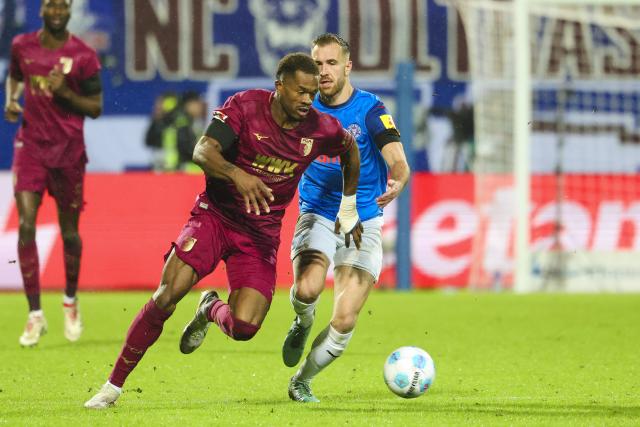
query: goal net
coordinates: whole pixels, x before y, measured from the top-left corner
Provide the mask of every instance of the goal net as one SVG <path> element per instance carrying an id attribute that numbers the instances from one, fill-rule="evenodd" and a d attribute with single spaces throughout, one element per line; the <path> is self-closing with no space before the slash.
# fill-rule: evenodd
<path id="1" fill-rule="evenodd" d="M 640 74 L 640 1 L 551 0 L 452 0 L 465 28 L 470 63 L 471 91 L 474 102 L 475 156 L 473 167 L 476 205 L 481 222 L 480 231 L 474 236 L 470 287 L 484 289 L 513 288 L 518 291 L 558 290 L 580 292 L 618 291 L 640 291 Z"/>

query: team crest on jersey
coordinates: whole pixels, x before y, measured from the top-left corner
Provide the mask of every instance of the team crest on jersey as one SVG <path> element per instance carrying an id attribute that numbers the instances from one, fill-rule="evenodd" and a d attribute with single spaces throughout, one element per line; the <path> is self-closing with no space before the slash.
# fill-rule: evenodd
<path id="1" fill-rule="evenodd" d="M 189 236 L 190 237 L 186 237 L 180 246 L 180 249 L 184 252 L 188 252 L 193 248 L 197 241 L 197 239 L 193 237 Z"/>
<path id="2" fill-rule="evenodd" d="M 228 116 L 221 112 L 216 110 L 217 111 L 214 111 L 212 115 L 212 119 L 216 119 L 223 123 L 225 123 L 228 117 Z"/>
<path id="3" fill-rule="evenodd" d="M 301 138 L 300 142 L 303 155 L 306 156 L 311 152 L 314 140 L 310 138 Z"/>
<path id="4" fill-rule="evenodd" d="M 361 127 L 356 123 L 352 123 L 354 124 L 349 125 L 346 130 L 356 139 L 361 136 L 362 132 L 362 131 Z"/>
<path id="5" fill-rule="evenodd" d="M 64 57 L 60 57 L 59 61 L 62 66 L 62 73 L 66 75 L 70 73 L 73 65 L 73 58 L 62 56 Z"/>

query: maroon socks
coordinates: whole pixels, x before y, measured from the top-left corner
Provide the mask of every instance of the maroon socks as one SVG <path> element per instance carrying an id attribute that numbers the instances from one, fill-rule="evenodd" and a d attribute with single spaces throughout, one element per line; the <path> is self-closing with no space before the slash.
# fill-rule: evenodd
<path id="1" fill-rule="evenodd" d="M 125 342 L 108 381 L 118 387 L 122 387 L 127 377 L 136 366 L 143 356 L 146 351 L 158 338 L 162 331 L 164 323 L 171 315 L 157 307 L 154 300 L 150 299 L 140 311 L 129 328 Z"/>
<path id="2" fill-rule="evenodd" d="M 33 241 L 24 244 L 18 243 L 18 252 L 20 267 L 23 279 L 25 293 L 28 300 L 30 311 L 39 310 L 40 308 L 40 293 L 39 270 L 39 261 L 35 239 Z"/>
<path id="3" fill-rule="evenodd" d="M 208 319 L 218 325 L 222 332 L 235 340 L 244 341 L 251 339 L 256 334 L 260 327 L 236 318 L 232 314 L 229 305 L 218 299 L 212 306 L 210 310 L 207 314 Z"/>

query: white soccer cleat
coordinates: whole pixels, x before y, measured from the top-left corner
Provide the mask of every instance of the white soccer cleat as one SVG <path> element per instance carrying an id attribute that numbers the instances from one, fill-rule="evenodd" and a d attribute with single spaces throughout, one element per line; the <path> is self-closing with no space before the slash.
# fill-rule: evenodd
<path id="1" fill-rule="evenodd" d="M 114 405 L 116 401 L 119 397 L 121 395 L 121 391 L 117 390 L 114 386 L 107 382 L 102 387 L 98 393 L 96 394 L 89 400 L 84 403 L 84 407 L 90 409 L 103 409 Z"/>
<path id="2" fill-rule="evenodd" d="M 65 338 L 72 342 L 77 341 L 80 337 L 83 330 L 83 326 L 81 316 L 79 310 L 77 300 L 75 303 L 69 304 L 63 304 L 64 320 L 64 334 Z"/>
<path id="3" fill-rule="evenodd" d="M 19 341 L 20 345 L 27 347 L 35 346 L 39 341 L 41 336 L 47 333 L 47 323 L 41 311 L 38 313 L 30 312 L 28 318 L 23 334 L 20 336 Z"/>

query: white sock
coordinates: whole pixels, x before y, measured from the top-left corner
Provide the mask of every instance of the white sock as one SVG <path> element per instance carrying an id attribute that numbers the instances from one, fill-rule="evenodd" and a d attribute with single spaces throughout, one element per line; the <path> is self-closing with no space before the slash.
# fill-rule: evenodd
<path id="1" fill-rule="evenodd" d="M 29 312 L 29 317 L 36 317 L 34 316 L 42 317 L 43 315 L 43 310 L 41 309 L 37 310 L 33 310 Z"/>
<path id="2" fill-rule="evenodd" d="M 106 384 L 108 385 L 116 391 L 119 393 L 117 394 L 122 394 L 122 388 L 114 385 L 108 381 L 107 382 Z"/>
<path id="3" fill-rule="evenodd" d="M 75 304 L 76 300 L 76 297 L 70 297 L 66 295 L 64 295 L 63 298 L 63 304 L 70 305 Z"/>
<path id="4" fill-rule="evenodd" d="M 302 326 L 306 328 L 312 325 L 314 320 L 315 306 L 318 300 L 311 303 L 305 303 L 299 300 L 295 296 L 295 289 L 296 287 L 294 283 L 290 290 L 290 301 L 298 317 L 298 321 Z"/>
<path id="5" fill-rule="evenodd" d="M 322 370 L 330 364 L 341 355 L 347 346 L 353 334 L 353 330 L 344 334 L 339 333 L 329 324 L 316 338 L 313 343 L 312 348 L 308 355 L 296 374 L 297 379 L 303 381 L 309 382 Z"/>

